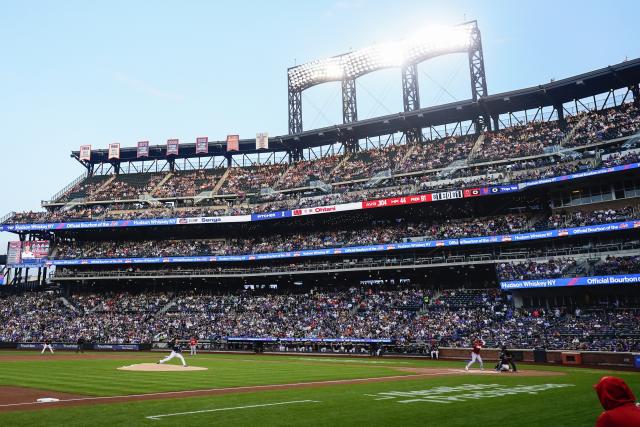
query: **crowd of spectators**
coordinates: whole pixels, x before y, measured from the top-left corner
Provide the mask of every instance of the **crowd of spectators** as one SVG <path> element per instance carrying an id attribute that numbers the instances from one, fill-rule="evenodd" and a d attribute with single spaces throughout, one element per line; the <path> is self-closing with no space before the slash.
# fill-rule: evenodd
<path id="1" fill-rule="evenodd" d="M 640 109 L 631 103 L 627 103 L 617 107 L 595 112 L 583 113 L 588 115 L 587 119 L 583 121 L 581 126 L 576 127 L 571 141 L 569 145 L 573 146 L 577 146 L 589 144 L 600 141 L 610 140 L 627 136 L 634 134 L 640 130 Z M 583 119 L 582 115 L 578 115 L 572 120 L 577 121 Z"/>
<path id="2" fill-rule="evenodd" d="M 557 122 L 533 122 L 523 125 L 510 127 L 496 132 L 486 132 L 482 147 L 478 151 L 473 161 L 477 163 L 501 160 L 509 158 L 515 158 L 533 156 L 543 154 L 546 147 L 557 145 L 563 140 L 566 135 L 565 131 L 561 130 Z"/>
<path id="3" fill-rule="evenodd" d="M 319 180 L 325 182 L 330 182 L 334 181 L 332 172 L 338 165 L 342 161 L 344 157 L 340 155 L 332 155 L 313 160 L 306 160 L 295 163 L 288 169 L 277 187 L 279 189 L 286 189 L 304 187 L 308 186 L 308 180 Z"/>
<path id="4" fill-rule="evenodd" d="M 624 206 L 624 207 L 599 210 L 585 211 L 579 210 L 571 212 L 562 212 L 551 215 L 547 222 L 548 229 L 554 229 L 566 227 L 574 227 L 595 225 L 629 220 L 636 217 L 638 208 L 637 206 Z"/>
<path id="5" fill-rule="evenodd" d="M 554 229 L 611 223 L 637 218 L 637 206 L 627 206 L 613 209 L 559 213 L 542 218 L 525 214 L 511 214 L 472 218 L 454 219 L 456 212 L 445 210 L 429 219 L 413 220 L 402 217 L 390 219 L 345 218 L 335 223 L 331 223 L 325 231 L 270 231 L 263 235 L 257 234 L 253 228 L 244 235 L 192 240 L 79 241 L 71 242 L 59 242 L 56 246 L 55 259 L 106 258 L 236 255 L 275 252 L 395 243 L 411 240 L 431 240 L 521 233 L 543 229 Z M 552 269 L 558 265 L 538 266 Z M 529 273 L 535 275 L 537 269 L 533 268 Z"/>
<path id="6" fill-rule="evenodd" d="M 640 256 L 609 256 L 604 260 L 594 265 L 594 275 L 606 275 L 629 274 L 640 274 Z"/>
<path id="7" fill-rule="evenodd" d="M 541 262 L 532 261 L 513 263 L 504 262 L 496 265 L 497 274 L 500 280 L 523 280 L 536 279 L 559 278 L 564 276 L 572 268 L 576 266 L 576 260 L 573 258 L 556 258 Z"/>
<path id="8" fill-rule="evenodd" d="M 190 197 L 195 196 L 205 191 L 211 191 L 223 172 L 219 170 L 212 170 L 214 171 L 200 169 L 192 171 L 175 173 L 159 188 L 151 195 L 156 198 L 185 197 Z"/>
<path id="9" fill-rule="evenodd" d="M 264 165 L 252 167 L 235 167 L 231 169 L 229 174 L 220 191 L 223 194 L 243 194 L 256 192 L 265 187 L 274 187 L 287 168 L 287 165 L 279 164 L 273 165 Z"/>
<path id="10" fill-rule="evenodd" d="M 391 220 L 378 220 L 371 222 L 369 226 L 347 228 L 349 224 L 342 224 L 343 229 L 335 229 L 321 232 L 270 233 L 264 236 L 254 236 L 212 239 L 185 240 L 109 241 L 91 241 L 61 242 L 56 246 L 55 259 L 154 257 L 179 256 L 232 255 L 255 253 L 277 252 L 401 242 L 405 238 L 418 238 L 426 240 L 501 234 L 529 231 L 529 216 L 512 214 L 501 216 L 459 220 L 410 222 L 402 218 Z"/>
<path id="11" fill-rule="evenodd" d="M 80 336 L 89 342 L 112 343 L 147 343 L 176 336 L 195 336 L 202 340 L 219 340 L 228 337 L 325 338 L 389 338 L 400 344 L 420 342 L 438 342 L 441 346 L 468 347 L 474 338 L 481 337 L 491 346 L 507 345 L 512 348 L 578 349 L 585 350 L 640 351 L 640 318 L 638 310 L 615 307 L 605 310 L 514 308 L 510 295 L 496 290 L 446 290 L 439 293 L 430 289 L 404 288 L 383 289 L 364 287 L 353 287 L 341 290 L 311 289 L 303 293 L 255 293 L 251 291 L 238 291 L 219 294 L 213 292 L 195 291 L 171 294 L 165 293 L 124 293 L 109 295 L 73 295 L 66 297 L 74 306 L 68 307 L 56 294 L 40 292 L 0 298 L 0 342 L 41 342 L 45 340 L 75 342 Z M 472 304 L 451 304 L 446 301 L 466 301 Z"/>

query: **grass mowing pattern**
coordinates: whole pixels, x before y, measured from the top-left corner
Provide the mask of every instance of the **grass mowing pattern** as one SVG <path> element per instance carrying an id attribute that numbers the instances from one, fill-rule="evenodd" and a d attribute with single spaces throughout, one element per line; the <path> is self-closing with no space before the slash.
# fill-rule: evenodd
<path id="1" fill-rule="evenodd" d="M 56 360 L 55 357 L 43 356 L 42 361 L 18 361 L 12 362 L 0 361 L 0 385 L 8 385 L 37 388 L 91 396 L 109 396 L 171 391 L 233 387 L 251 385 L 264 385 L 329 380 L 363 378 L 383 376 L 407 375 L 387 367 L 364 365 L 308 362 L 275 356 L 258 357 L 249 355 L 203 355 L 188 359 L 188 363 L 208 368 L 208 371 L 192 372 L 125 372 L 117 370 L 118 367 L 135 363 L 156 362 L 161 354 L 150 354 L 145 357 L 138 356 L 134 359 L 128 359 L 129 354 L 122 354 L 122 359 L 100 360 L 96 359 L 78 360 Z"/>
<path id="2" fill-rule="evenodd" d="M 0 425 L 25 426 L 29 425 L 102 426 L 160 425 L 165 426 L 234 425 L 289 426 L 294 425 L 317 426 L 355 425 L 388 426 L 487 426 L 522 427 L 542 425 L 580 427 L 593 425 L 601 410 L 592 386 L 602 376 L 611 372 L 557 367 L 530 367 L 525 368 L 563 371 L 566 375 L 554 377 L 520 377 L 516 375 L 431 377 L 397 382 L 342 385 L 318 388 L 270 391 L 251 393 L 87 406 L 27 412 L 0 413 Z M 155 391 L 282 383 L 402 374 L 374 360 L 367 359 L 360 361 L 364 366 L 338 360 L 305 362 L 298 357 L 281 357 L 234 355 L 202 355 L 189 363 L 209 367 L 210 371 L 185 373 L 153 373 L 111 372 L 119 365 L 143 362 L 139 356 L 132 360 L 123 360 L 85 361 L 2 362 L 0 369 L 0 384 L 28 385 L 18 377 L 28 371 L 33 387 L 60 384 L 59 391 L 72 391 L 75 386 L 94 395 L 130 388 Z M 376 401 L 366 394 L 393 391 L 408 391 L 443 386 L 492 383 L 514 386 L 553 383 L 575 384 L 574 387 L 545 391 L 534 395 L 524 394 L 443 404 L 426 402 L 403 404 L 394 400 Z M 155 421 L 144 418 L 154 415 L 306 399 L 322 401 L 321 403 L 246 409 L 171 417 Z M 439 367 L 462 367 L 462 362 L 434 362 L 412 360 L 397 366 Z M 636 392 L 640 390 L 640 373 L 618 372 Z M 49 374 L 51 382 L 37 377 L 36 372 Z M 144 379 L 136 384 L 136 378 L 127 378 L 130 374 Z M 89 378 L 81 379 L 85 372 L 92 374 Z M 67 379 L 81 384 L 64 384 Z M 395 362 L 384 358 L 381 362 Z M 57 371 L 71 369 L 71 373 Z"/>

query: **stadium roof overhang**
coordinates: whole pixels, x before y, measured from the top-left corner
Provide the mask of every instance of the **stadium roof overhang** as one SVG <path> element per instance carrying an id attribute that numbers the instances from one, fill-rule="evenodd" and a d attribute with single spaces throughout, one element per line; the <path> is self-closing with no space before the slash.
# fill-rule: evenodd
<path id="1" fill-rule="evenodd" d="M 208 154 L 195 154 L 195 143 L 180 144 L 180 154 L 171 158 L 189 158 L 283 151 L 327 145 L 350 138 L 374 137 L 391 134 L 414 128 L 422 128 L 472 120 L 482 114 L 497 115 L 556 105 L 601 94 L 613 90 L 627 87 L 640 82 L 640 58 L 639 58 L 568 78 L 533 87 L 493 95 L 474 101 L 468 100 L 401 113 L 362 120 L 353 123 L 338 125 L 306 131 L 297 134 L 277 136 L 269 138 L 269 149 L 255 150 L 255 139 L 240 139 L 239 151 L 226 152 L 226 141 L 210 141 Z M 149 146 L 149 157 L 137 159 L 137 147 L 121 148 L 119 162 L 158 160 L 167 160 L 165 145 Z M 90 164 L 109 163 L 107 148 L 99 150 L 93 150 Z M 73 151 L 71 157 L 79 159 L 79 151 Z"/>

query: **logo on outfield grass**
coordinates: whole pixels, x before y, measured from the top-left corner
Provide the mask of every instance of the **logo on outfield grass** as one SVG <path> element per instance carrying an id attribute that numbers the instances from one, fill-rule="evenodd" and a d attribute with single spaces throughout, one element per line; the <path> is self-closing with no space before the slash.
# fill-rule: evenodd
<path id="1" fill-rule="evenodd" d="M 395 391 L 383 392 L 375 394 L 364 394 L 375 398 L 374 400 L 395 400 L 399 403 L 412 403 L 421 402 L 444 403 L 463 402 L 469 400 L 473 400 L 489 398 L 503 397 L 511 395 L 524 394 L 536 395 L 540 392 L 555 389 L 576 386 L 573 384 L 543 384 L 526 386 L 522 385 L 510 386 L 498 384 L 462 384 L 464 385 L 450 387 L 444 386 L 422 390 L 410 391 Z"/>

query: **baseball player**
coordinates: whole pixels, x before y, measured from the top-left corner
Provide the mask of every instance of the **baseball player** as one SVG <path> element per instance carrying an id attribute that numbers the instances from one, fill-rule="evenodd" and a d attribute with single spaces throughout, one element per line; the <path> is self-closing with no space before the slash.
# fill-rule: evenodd
<path id="1" fill-rule="evenodd" d="M 437 341 L 432 341 L 431 345 L 430 352 L 431 359 L 435 359 L 435 360 L 439 359 L 439 345 Z"/>
<path id="2" fill-rule="evenodd" d="M 190 340 L 189 345 L 190 343 L 190 354 L 191 356 L 195 356 L 197 352 L 197 348 L 198 340 L 194 337 L 193 336 Z"/>
<path id="3" fill-rule="evenodd" d="M 480 364 L 481 370 L 484 370 L 483 362 L 480 354 L 482 347 L 486 343 L 481 339 L 477 339 L 473 342 L 473 346 L 471 354 L 471 361 L 465 366 L 465 371 L 468 371 L 471 365 L 475 363 L 476 361 Z"/>
<path id="4" fill-rule="evenodd" d="M 499 357 L 499 361 L 496 366 L 496 370 L 500 372 L 508 371 L 511 369 L 512 372 L 517 372 L 517 368 L 513 360 L 513 356 L 511 352 L 507 348 L 507 347 L 503 345 Z"/>
<path id="5" fill-rule="evenodd" d="M 54 351 L 52 347 L 51 342 L 49 339 L 45 339 L 44 341 L 43 348 L 41 352 L 41 354 L 44 354 L 46 350 L 49 350 L 53 355 Z"/>
<path id="6" fill-rule="evenodd" d="M 169 347 L 173 349 L 170 354 L 166 357 L 158 362 L 158 364 L 163 364 L 168 361 L 174 358 L 177 358 L 181 360 L 183 367 L 187 367 L 187 364 L 182 354 L 181 344 L 179 343 L 177 337 L 170 342 Z"/>

